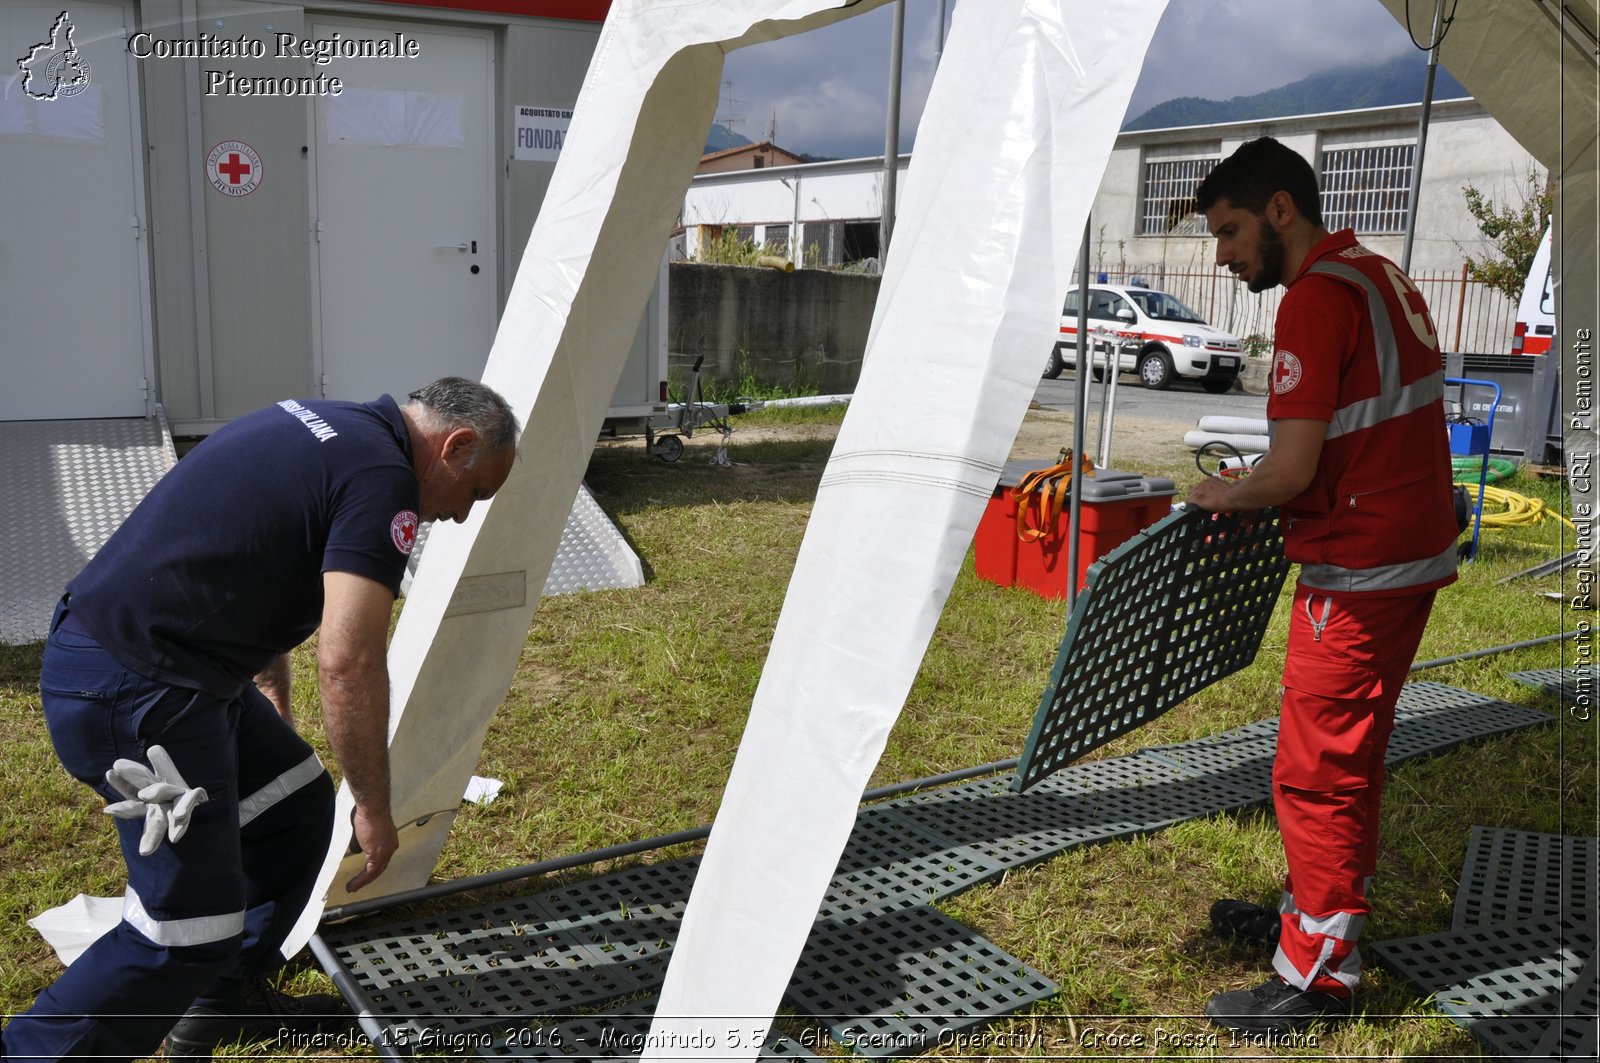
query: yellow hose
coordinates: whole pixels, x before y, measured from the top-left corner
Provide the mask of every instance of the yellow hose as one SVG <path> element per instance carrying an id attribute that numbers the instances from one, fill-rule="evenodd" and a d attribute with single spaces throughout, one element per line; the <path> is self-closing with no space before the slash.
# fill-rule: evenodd
<path id="1" fill-rule="evenodd" d="M 1539 499 L 1531 498 L 1495 486 L 1485 486 L 1484 491 L 1484 512 L 1481 518 L 1481 527 L 1488 529 L 1501 529 L 1534 526 L 1549 518 L 1559 520 L 1570 528 L 1574 527 L 1571 521 L 1546 505 Z M 1467 487 L 1469 494 L 1469 502 L 1476 502 L 1478 482 L 1458 482 L 1457 485 Z M 1505 508 L 1499 512 L 1491 513 L 1487 509 L 1491 503 Z"/>

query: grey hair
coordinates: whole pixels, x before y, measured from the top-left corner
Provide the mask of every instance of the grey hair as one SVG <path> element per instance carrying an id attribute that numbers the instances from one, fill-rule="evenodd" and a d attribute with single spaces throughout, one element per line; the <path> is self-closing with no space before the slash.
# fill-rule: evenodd
<path id="1" fill-rule="evenodd" d="M 515 413 L 500 394 L 480 382 L 453 376 L 439 379 L 409 394 L 407 406 L 420 408 L 430 427 L 447 432 L 467 427 L 477 434 L 479 442 L 473 456 L 474 462 L 482 455 L 499 453 L 516 447 L 520 429 Z"/>

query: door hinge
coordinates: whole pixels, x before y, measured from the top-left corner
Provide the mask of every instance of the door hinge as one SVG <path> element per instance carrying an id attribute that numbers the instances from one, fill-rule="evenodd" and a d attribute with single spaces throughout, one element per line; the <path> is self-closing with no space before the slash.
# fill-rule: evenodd
<path id="1" fill-rule="evenodd" d="M 139 385 L 142 400 L 148 401 L 150 397 L 150 387 L 148 378 L 141 378 Z"/>
<path id="2" fill-rule="evenodd" d="M 320 244 L 324 230 L 324 224 L 320 218 L 315 221 L 314 231 L 315 241 Z"/>
<path id="3" fill-rule="evenodd" d="M 142 219 L 137 214 L 129 215 L 129 225 L 134 231 L 134 238 L 138 239 L 142 237 L 143 231 Z"/>
<path id="4" fill-rule="evenodd" d="M 325 373 L 320 375 L 319 384 L 319 388 L 321 397 L 326 397 L 328 392 L 328 381 Z"/>

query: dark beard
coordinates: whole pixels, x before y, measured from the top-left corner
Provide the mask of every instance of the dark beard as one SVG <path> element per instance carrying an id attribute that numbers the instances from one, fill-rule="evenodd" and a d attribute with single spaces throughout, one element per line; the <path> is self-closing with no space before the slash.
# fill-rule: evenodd
<path id="1" fill-rule="evenodd" d="M 1259 251 L 1261 258 L 1261 267 L 1257 274 L 1248 284 L 1248 290 L 1257 293 L 1276 287 L 1283 281 L 1284 245 L 1279 235 L 1263 217 L 1260 226 Z"/>

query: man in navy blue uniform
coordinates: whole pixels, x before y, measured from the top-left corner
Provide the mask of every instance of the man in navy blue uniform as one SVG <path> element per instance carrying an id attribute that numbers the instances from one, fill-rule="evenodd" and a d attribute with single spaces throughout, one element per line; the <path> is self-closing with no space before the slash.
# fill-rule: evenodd
<path id="1" fill-rule="evenodd" d="M 387 743 L 389 704 L 386 641 L 394 603 L 420 520 L 464 520 L 475 502 L 489 499 L 508 478 L 516 454 L 517 420 L 503 398 L 480 383 L 448 377 L 411 394 L 408 403 L 287 400 L 237 420 L 200 444 L 163 478 L 69 586 L 53 621 L 43 660 L 40 692 L 52 741 L 66 770 L 110 800 L 129 877 L 122 919 L 0 1033 L 0 1056 L 13 1060 L 92 1056 L 122 1060 L 151 1055 L 165 1038 L 169 1054 L 208 1054 L 216 1044 L 314 1025 L 316 1014 L 338 1008 L 337 997 L 293 998 L 268 986 L 263 978 L 283 963 L 279 948 L 308 899 L 329 843 L 334 805 L 332 780 L 292 724 L 288 652 L 314 632 L 325 735 L 354 797 L 353 834 L 367 861 L 347 887 L 357 890 L 381 874 L 399 844 L 390 809 Z"/>

